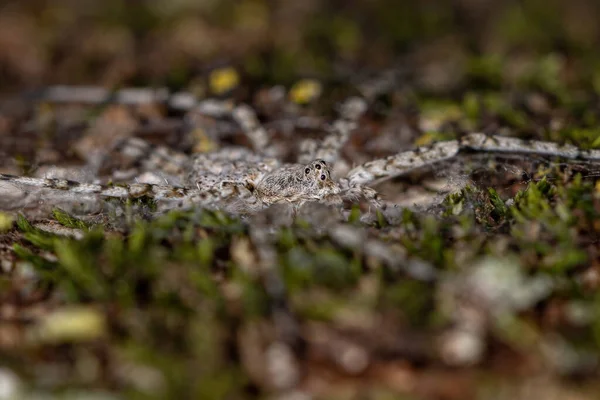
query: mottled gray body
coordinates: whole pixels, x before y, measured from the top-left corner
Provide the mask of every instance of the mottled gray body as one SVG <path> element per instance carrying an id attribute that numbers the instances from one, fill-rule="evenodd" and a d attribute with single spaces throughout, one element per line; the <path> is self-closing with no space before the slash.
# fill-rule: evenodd
<path id="1" fill-rule="evenodd" d="M 243 104 L 233 108 L 225 102 L 208 101 L 197 105 L 199 112 L 216 118 L 229 114 L 246 135 L 253 149 L 231 146 L 216 152 L 187 155 L 162 146 L 155 146 L 141 139 L 126 138 L 109 152 L 103 165 L 97 170 L 99 179 L 92 183 L 81 183 L 63 179 L 23 177 L 0 174 L 0 200 L 6 199 L 5 193 L 11 193 L 12 187 L 34 187 L 79 197 L 89 195 L 108 197 L 132 198 L 147 196 L 169 204 L 167 209 L 175 207 L 200 207 L 233 209 L 246 213 L 277 203 L 290 203 L 296 210 L 308 200 L 340 203 L 342 199 L 352 201 L 363 198 L 379 206 L 378 193 L 366 185 L 395 177 L 419 168 L 451 159 L 464 152 L 484 152 L 529 154 L 560 157 L 564 159 L 592 162 L 600 162 L 600 150 L 582 150 L 573 146 L 472 133 L 461 138 L 403 152 L 356 166 L 337 182 L 332 181 L 329 163 L 334 163 L 339 159 L 342 148 L 358 125 L 368 105 L 366 99 L 351 97 L 341 105 L 339 118 L 326 128 L 327 134 L 322 140 L 308 139 L 301 142 L 297 159 L 300 164 L 282 164 L 268 132 L 260 123 L 252 108 Z M 107 91 L 100 91 L 88 99 L 89 91 L 75 92 L 78 101 L 95 101 L 107 98 Z M 5 201 L 5 207 L 23 208 L 28 201 L 37 201 L 36 197 L 27 195 L 22 201 Z M 46 93 L 51 101 L 64 101 L 65 88 L 56 88 Z M 117 99 L 130 99 L 135 93 L 139 102 L 140 93 L 126 90 L 117 95 Z M 131 182 L 121 185 L 102 185 L 103 180 Z M 154 93 L 147 93 L 142 97 L 151 102 L 156 97 Z M 179 104 L 174 96 L 172 104 Z"/>
<path id="2" fill-rule="evenodd" d="M 319 159 L 311 162 L 305 165 L 299 164 L 284 166 L 264 176 L 258 183 L 255 188 L 255 194 L 264 204 L 272 204 L 280 202 L 287 202 L 297 204 L 298 207 L 307 201 L 311 201 L 321 200 L 329 196 L 340 194 L 341 188 L 331 178 L 331 173 L 325 161 Z"/>
<path id="3" fill-rule="evenodd" d="M 582 150 L 570 145 L 559 145 L 551 142 L 527 141 L 514 138 L 488 136 L 478 133 L 472 133 L 460 139 L 438 143 L 385 158 L 371 161 L 356 167 L 337 183 L 332 180 L 329 165 L 320 158 L 305 164 L 281 165 L 277 159 L 260 156 L 246 149 L 230 149 L 226 151 L 197 155 L 191 158 L 184 155 L 175 155 L 153 150 L 156 157 L 148 157 L 146 152 L 153 149 L 149 146 L 135 142 L 136 148 L 128 157 L 131 164 L 139 166 L 137 173 L 157 166 L 151 164 L 177 160 L 172 169 L 162 168 L 157 169 L 177 172 L 177 168 L 188 170 L 184 177 L 175 175 L 173 179 L 180 179 L 183 183 L 183 187 L 155 184 L 151 182 L 120 185 L 106 185 L 82 183 L 60 179 L 31 178 L 0 174 L 0 181 L 16 185 L 58 190 L 76 195 L 96 195 L 107 197 L 133 198 L 145 196 L 187 207 L 196 206 L 214 208 L 226 207 L 233 200 L 241 200 L 248 207 L 239 207 L 240 210 L 254 210 L 277 203 L 286 202 L 292 204 L 295 211 L 307 201 L 325 201 L 338 203 L 343 199 L 355 200 L 362 197 L 378 205 L 378 192 L 364 185 L 398 176 L 418 168 L 454 158 L 462 152 L 484 152 L 532 154 L 581 161 L 600 162 L 600 150 Z M 131 149 L 130 144 L 121 149 Z M 15 202 L 14 207 L 24 206 Z"/>
<path id="4" fill-rule="evenodd" d="M 98 179 L 92 183 L 82 183 L 50 178 L 9 176 L 0 174 L 0 196 L 3 189 L 11 190 L 9 185 L 36 187 L 78 196 L 89 195 L 126 198 L 148 196 L 160 200 L 167 208 L 180 207 L 196 207 L 219 208 L 242 213 L 252 212 L 277 203 L 288 203 L 294 205 L 294 212 L 307 201 L 323 201 L 339 203 L 347 195 L 354 199 L 361 195 L 373 201 L 377 194 L 371 189 L 355 185 L 351 187 L 345 183 L 343 188 L 332 180 L 328 162 L 336 162 L 340 151 L 357 125 L 358 120 L 367 108 L 367 102 L 363 98 L 351 97 L 341 105 L 339 118 L 326 128 L 327 134 L 322 140 L 308 140 L 301 144 L 297 164 L 283 164 L 279 159 L 280 152 L 265 128 L 260 123 L 252 108 L 243 104 L 234 107 L 229 103 L 207 102 L 197 105 L 197 112 L 210 118 L 224 118 L 228 115 L 236 122 L 250 142 L 252 149 L 232 146 L 213 152 L 187 155 L 166 147 L 153 145 L 138 138 L 125 138 L 108 152 L 101 166 L 97 169 Z M 65 101 L 63 87 L 47 92 L 50 101 Z M 120 185 L 105 185 L 101 182 L 130 182 Z M 129 92 L 123 91 L 117 98 L 125 98 Z M 18 208 L 24 204 L 13 204 Z"/>

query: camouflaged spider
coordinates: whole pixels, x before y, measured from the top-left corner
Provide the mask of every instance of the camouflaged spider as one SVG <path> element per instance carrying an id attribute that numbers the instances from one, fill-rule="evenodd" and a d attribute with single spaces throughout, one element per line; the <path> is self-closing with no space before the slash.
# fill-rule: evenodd
<path id="1" fill-rule="evenodd" d="M 109 181 L 125 183 L 116 185 L 104 185 L 100 183 L 82 183 L 61 179 L 20 177 L 0 174 L 0 180 L 18 186 L 31 186 L 61 191 L 73 197 L 88 195 L 106 197 L 133 198 L 147 196 L 165 204 L 165 208 L 186 207 L 218 208 L 240 213 L 250 213 L 276 203 L 288 203 L 292 205 L 294 213 L 307 201 L 321 201 L 340 205 L 344 199 L 356 200 L 361 195 L 378 205 L 375 191 L 347 181 L 336 183 L 332 178 L 331 164 L 338 159 L 340 151 L 367 107 L 366 101 L 358 97 L 350 97 L 339 107 L 340 117 L 324 129 L 329 133 L 322 141 L 306 140 L 300 144 L 299 164 L 283 164 L 277 157 L 266 130 L 261 126 L 252 108 L 243 104 L 233 108 L 225 103 L 221 105 L 211 102 L 207 108 L 220 115 L 226 115 L 241 127 L 254 150 L 231 146 L 215 152 L 186 155 L 162 146 L 154 146 L 138 138 L 127 138 L 119 142 L 106 155 L 103 165 L 97 171 L 103 177 L 108 172 Z M 18 208 L 20 203 L 14 202 L 9 205 Z"/>
<path id="2" fill-rule="evenodd" d="M 331 173 L 327 164 L 324 160 L 318 159 L 306 165 L 294 165 L 281 168 L 265 175 L 254 187 L 254 195 L 263 203 L 267 205 L 283 202 L 287 202 L 293 204 L 295 213 L 306 201 L 319 201 L 340 193 L 341 189 L 331 178 Z"/>
<path id="3" fill-rule="evenodd" d="M 346 142 L 367 107 L 365 99 L 352 97 L 340 106 L 340 117 L 328 127 L 328 133 L 322 141 L 306 140 L 301 143 L 298 164 L 283 164 L 274 154 L 267 134 L 250 107 L 242 105 L 230 110 L 230 115 L 241 128 L 255 150 L 239 147 L 227 147 L 215 152 L 195 154 L 190 156 L 159 146 L 153 146 L 141 139 L 129 138 L 122 141 L 108 154 L 105 162 L 118 164 L 107 167 L 113 180 L 135 181 L 122 185 L 105 185 L 94 183 L 80 183 L 68 180 L 21 177 L 0 174 L 0 182 L 59 190 L 76 196 L 87 195 L 127 198 L 146 196 L 168 203 L 166 209 L 177 207 L 195 207 L 218 208 L 240 213 L 250 213 L 273 204 L 284 202 L 292 205 L 294 213 L 307 201 L 320 201 L 339 205 L 345 200 L 355 201 L 362 197 L 376 206 L 380 205 L 377 192 L 367 186 L 414 170 L 456 157 L 463 152 L 488 152 L 552 156 L 581 161 L 600 161 L 600 150 L 582 150 L 573 146 L 539 141 L 527 141 L 514 138 L 471 133 L 459 139 L 439 143 L 364 163 L 351 170 L 337 182 L 331 177 L 331 164 L 338 159 L 341 148 Z M 24 205 L 16 201 L 9 205 L 15 209 Z"/>
<path id="4" fill-rule="evenodd" d="M 243 213 L 252 212 L 277 203 L 288 203 L 292 205 L 294 215 L 306 201 L 324 201 L 337 204 L 342 202 L 342 188 L 332 179 L 330 169 L 326 161 L 318 159 L 306 164 L 280 164 L 274 160 L 265 160 L 261 163 L 251 163 L 245 160 L 232 160 L 228 158 L 232 155 L 226 152 L 195 156 L 189 163 L 196 166 L 184 179 L 184 187 L 177 187 L 152 184 L 163 180 L 165 176 L 156 172 L 143 174 L 137 180 L 144 179 L 146 183 L 136 183 L 114 186 L 81 183 L 62 179 L 45 179 L 22 177 L 0 174 L 0 180 L 20 185 L 34 186 L 63 191 L 73 194 L 95 194 L 107 197 L 135 198 L 148 195 L 158 200 L 176 201 L 178 206 L 199 206 L 209 208 L 220 208 Z M 199 168 L 198 165 L 207 165 L 211 168 Z M 246 153 L 239 148 L 239 154 Z"/>

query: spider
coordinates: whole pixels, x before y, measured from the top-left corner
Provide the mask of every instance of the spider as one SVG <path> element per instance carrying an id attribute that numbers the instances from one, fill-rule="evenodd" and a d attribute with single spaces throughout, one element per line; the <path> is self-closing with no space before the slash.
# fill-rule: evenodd
<path id="1" fill-rule="evenodd" d="M 366 108 L 362 99 L 352 98 L 342 106 L 342 116 L 332 124 L 323 146 L 308 141 L 303 144 L 305 148 L 300 157 L 312 161 L 286 164 L 267 154 L 272 153 L 266 132 L 249 106 L 243 105 L 233 108 L 230 112 L 232 119 L 239 124 L 255 149 L 231 146 L 215 152 L 197 154 L 190 156 L 175 151 L 163 146 L 155 146 L 139 138 L 127 138 L 118 142 L 105 157 L 101 170 L 109 170 L 116 181 L 130 181 L 124 184 L 110 185 L 83 183 L 63 179 L 22 177 L 0 174 L 0 180 L 19 186 L 32 186 L 63 191 L 73 195 L 98 195 L 107 197 L 133 198 L 146 196 L 165 201 L 174 207 L 199 206 L 207 208 L 221 208 L 241 213 L 253 212 L 276 203 L 290 203 L 294 215 L 306 201 L 323 201 L 340 204 L 347 195 L 358 196 L 361 192 L 373 202 L 377 201 L 373 189 L 358 187 L 343 189 L 332 177 L 330 162 L 336 160 L 340 148 L 356 125 L 356 121 Z"/>
<path id="2" fill-rule="evenodd" d="M 339 205 L 346 201 L 354 202 L 362 197 L 377 208 L 382 205 L 379 195 L 369 186 L 414 170 L 456 157 L 463 152 L 482 152 L 541 155 L 581 161 L 600 161 L 600 150 L 580 150 L 574 146 L 473 133 L 456 140 L 441 142 L 365 163 L 354 168 L 336 182 L 332 177 L 332 165 L 338 160 L 341 149 L 352 133 L 367 108 L 367 101 L 360 97 L 351 97 L 340 105 L 340 117 L 328 127 L 328 133 L 322 141 L 306 140 L 301 143 L 297 164 L 284 164 L 276 157 L 267 132 L 260 124 L 252 108 L 243 104 L 220 112 L 229 114 L 248 138 L 254 150 L 243 147 L 228 147 L 219 151 L 189 156 L 162 146 L 154 146 L 138 138 L 128 138 L 116 144 L 105 160 L 115 179 L 135 181 L 121 185 L 107 185 L 82 183 L 61 179 L 41 179 L 0 174 L 0 180 L 22 186 L 32 186 L 66 191 L 74 195 L 97 195 L 109 197 L 131 198 L 149 196 L 159 201 L 166 201 L 171 207 L 199 207 L 224 209 L 242 214 L 251 213 L 278 203 L 290 203 L 294 216 L 305 202 L 317 201 Z M 116 160 L 127 168 L 115 171 L 111 164 Z"/>

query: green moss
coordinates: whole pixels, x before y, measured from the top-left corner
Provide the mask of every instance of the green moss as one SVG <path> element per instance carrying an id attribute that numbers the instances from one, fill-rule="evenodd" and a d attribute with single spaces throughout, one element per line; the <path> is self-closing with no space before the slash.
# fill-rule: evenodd
<path id="1" fill-rule="evenodd" d="M 493 207 L 490 212 L 490 216 L 498 223 L 502 222 L 508 217 L 509 213 L 509 208 L 505 204 L 505 203 L 500 197 L 496 191 L 492 188 L 488 188 L 488 192 L 490 197 L 490 201 Z"/>
<path id="2" fill-rule="evenodd" d="M 72 216 L 66 212 L 58 208 L 54 208 L 52 212 L 54 219 L 62 225 L 66 227 L 76 229 L 87 230 L 91 227 L 89 224 L 83 221 Z"/>
<path id="3" fill-rule="evenodd" d="M 447 217 L 452 215 L 457 216 L 465 214 L 474 214 L 478 219 L 482 219 L 481 214 L 482 208 L 489 212 L 489 197 L 482 191 L 478 188 L 473 186 L 467 186 L 457 192 L 451 193 L 447 196 L 442 203 L 444 210 L 443 215 Z"/>
<path id="4" fill-rule="evenodd" d="M 452 249 L 447 246 L 449 237 L 450 221 L 445 219 L 441 220 L 429 215 L 416 216 L 405 226 L 408 228 L 406 234 L 401 237 L 400 241 L 410 255 L 414 255 L 424 260 L 426 260 L 441 268 L 452 268 L 454 264 L 454 258 Z"/>
<path id="5" fill-rule="evenodd" d="M 549 274 L 562 285 L 556 291 L 567 298 L 590 298 L 574 275 L 591 261 L 585 242 L 598 233 L 597 221 L 600 216 L 595 183 L 559 165 L 539 169 L 527 187 L 509 199 L 504 191 L 472 185 L 446 197 L 436 215 L 403 210 L 400 222 L 387 221 L 380 212 L 372 226 L 360 224 L 360 208 L 351 209 L 349 225 L 394 250 L 398 258 L 391 261 L 332 240 L 309 220 L 278 228 L 272 238 L 277 256 L 273 269 L 265 270 L 255 262 L 257 255 L 252 245 L 247 247 L 252 254 L 239 254 L 239 242 L 252 242 L 251 230 L 245 222 L 221 212 L 197 210 L 171 212 L 149 221 L 135 216 L 121 224 L 117 233 L 108 226 L 92 226 L 55 209 L 53 217 L 64 226 L 83 230 L 83 239 L 62 237 L 39 230 L 21 215 L 16 220 L 20 243 L 12 246 L 18 258 L 34 267 L 42 287 L 58 289 L 64 302 L 74 304 L 93 303 L 108 317 L 110 348 L 125 352 L 126 359 L 159 372 L 164 382 L 159 397 L 193 394 L 208 398 L 244 393 L 250 381 L 232 352 L 239 351 L 239 327 L 255 323 L 262 326 L 261 334 L 269 336 L 274 313 L 289 312 L 302 330 L 309 323 L 324 324 L 327 328 L 343 326 L 350 321 L 360 327 L 362 319 L 388 318 L 400 332 L 406 328 L 428 336 L 451 322 L 437 302 L 443 282 L 458 271 L 468 271 L 473 262 L 487 253 L 501 257 L 513 256 L 531 274 Z M 529 334 L 537 322 L 519 318 L 500 321 L 489 331 L 493 338 L 516 348 L 519 335 Z M 585 345 L 594 349 L 598 328 L 595 320 L 568 340 L 585 337 Z M 423 281 L 409 272 L 412 263 L 422 263 L 437 269 L 432 276 Z M 537 310 L 526 310 L 534 316 Z"/>
<path id="6" fill-rule="evenodd" d="M 291 290 L 297 290 L 315 285 L 322 285 L 333 290 L 342 290 L 356 284 L 361 271 L 359 260 L 351 257 L 340 250 L 324 245 L 309 250 L 309 246 L 296 246 L 287 251 L 282 260 L 283 266 L 283 274 L 287 287 Z"/>
<path id="7" fill-rule="evenodd" d="M 550 200 L 553 196 L 555 192 L 554 187 L 547 181 L 546 176 L 539 181 L 528 185 L 527 189 L 518 193 L 514 199 L 514 205 L 511 209 L 512 216 L 519 222 L 523 222 L 529 219 L 540 219 L 544 213 L 545 213 L 551 209 Z"/>
<path id="8" fill-rule="evenodd" d="M 463 98 L 463 102 L 462 107 L 464 111 L 466 117 L 473 122 L 477 122 L 479 120 L 482 111 L 481 106 L 481 99 L 477 94 L 473 92 L 468 92 Z"/>
<path id="9" fill-rule="evenodd" d="M 23 215 L 19 214 L 16 223 L 19 231 L 23 233 L 24 238 L 36 247 L 45 250 L 52 250 L 54 245 L 54 235 L 43 231 L 33 226 Z"/>
<path id="10" fill-rule="evenodd" d="M 412 327 L 422 327 L 434 322 L 434 292 L 429 284 L 417 281 L 404 281 L 386 285 L 380 296 L 379 303 L 379 307 L 386 309 L 390 308 L 398 311 Z"/>
<path id="11" fill-rule="evenodd" d="M 480 56 L 470 57 L 467 69 L 467 73 L 473 86 L 480 87 L 487 89 L 500 89 L 503 82 L 503 65 L 501 57 L 497 55 L 484 55 Z"/>
<path id="12" fill-rule="evenodd" d="M 381 228 L 379 229 L 384 228 L 389 225 L 385 217 L 382 212 L 378 209 L 376 211 L 376 216 L 377 218 L 376 223 L 376 227 Z"/>
<path id="13" fill-rule="evenodd" d="M 361 213 L 360 208 L 358 205 L 356 205 L 352 207 L 350 214 L 348 218 L 348 222 L 354 224 L 359 224 L 360 222 Z"/>
<path id="14" fill-rule="evenodd" d="M 584 149 L 600 149 L 600 129 L 595 126 L 588 128 L 578 128 L 566 129 L 556 133 L 551 134 L 551 139 L 557 141 L 570 143 Z"/>
<path id="15" fill-rule="evenodd" d="M 35 253 L 26 247 L 25 247 L 16 243 L 13 246 L 13 250 L 20 260 L 30 263 L 35 269 L 42 279 L 47 281 L 47 283 L 52 284 L 58 281 L 62 278 L 61 274 L 57 273 L 58 268 L 58 264 L 43 257 Z"/>
<path id="16" fill-rule="evenodd" d="M 516 194 L 514 205 L 509 209 L 516 222 L 511 228 L 511 235 L 518 240 L 519 247 L 525 250 L 532 250 L 539 258 L 539 265 L 547 270 L 557 273 L 563 273 L 577 266 L 585 264 L 588 260 L 587 253 L 579 247 L 578 243 L 576 226 L 577 222 L 566 203 L 573 202 L 575 197 L 582 201 L 586 201 L 580 191 L 559 189 L 552 185 L 545 178 L 534 184 L 530 184 L 526 190 Z M 575 188 L 581 184 L 580 178 L 576 178 L 574 184 Z M 591 202 L 593 198 L 589 195 L 587 201 Z M 588 185 L 588 191 L 592 188 Z"/>

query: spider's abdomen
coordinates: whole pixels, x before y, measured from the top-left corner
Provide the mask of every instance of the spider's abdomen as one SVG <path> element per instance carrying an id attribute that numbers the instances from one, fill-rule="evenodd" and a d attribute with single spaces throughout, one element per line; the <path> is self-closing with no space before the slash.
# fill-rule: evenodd
<path id="1" fill-rule="evenodd" d="M 261 200 L 267 204 L 271 204 L 283 201 L 287 201 L 294 202 L 300 200 L 305 189 L 302 181 L 297 175 L 293 169 L 286 168 L 282 168 L 267 175 L 259 182 L 256 188 L 256 193 Z"/>

